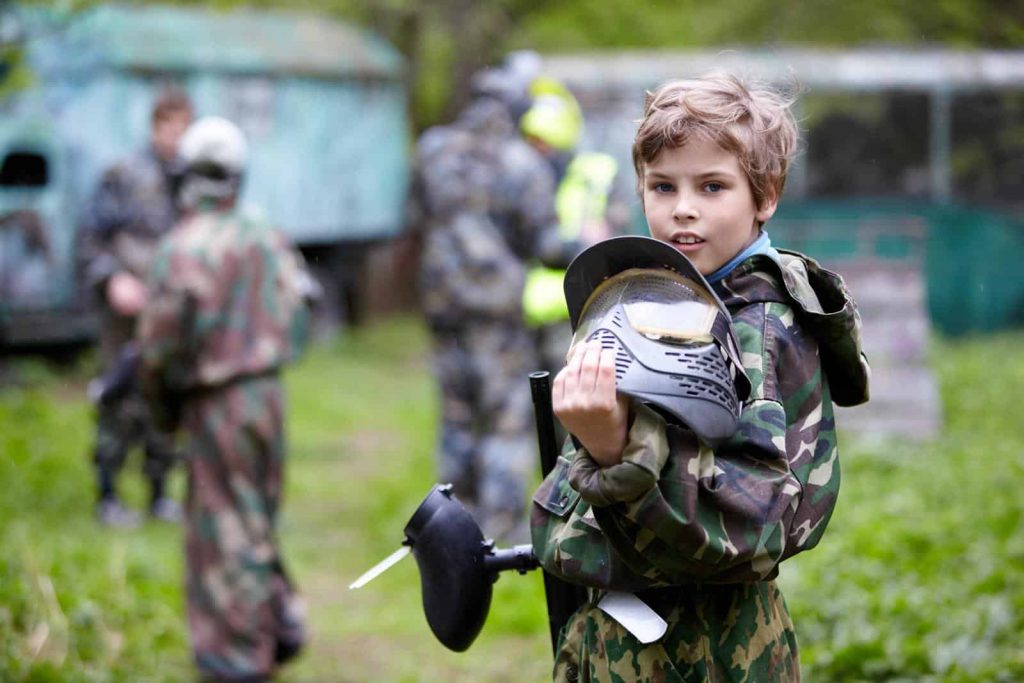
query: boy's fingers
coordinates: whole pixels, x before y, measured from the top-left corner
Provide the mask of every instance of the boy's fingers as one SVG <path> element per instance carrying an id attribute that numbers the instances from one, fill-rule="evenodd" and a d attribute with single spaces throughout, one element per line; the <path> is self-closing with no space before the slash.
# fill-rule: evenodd
<path id="1" fill-rule="evenodd" d="M 615 351 L 612 349 L 602 349 L 600 356 L 595 388 L 598 393 L 614 392 L 616 387 L 615 366 Z"/>
<path id="2" fill-rule="evenodd" d="M 600 344 L 595 342 L 587 344 L 580 361 L 580 370 L 579 383 L 581 390 L 587 393 L 593 393 L 596 387 L 598 379 L 598 373 L 602 351 Z"/>
<path id="3" fill-rule="evenodd" d="M 614 349 L 601 349 L 598 359 L 599 363 L 597 368 L 593 393 L 595 404 L 605 410 L 612 410 L 616 400 L 615 355 Z"/>
<path id="4" fill-rule="evenodd" d="M 570 394 L 574 392 L 579 382 L 580 367 L 582 355 L 580 347 L 576 347 L 571 351 L 566 364 L 559 373 L 556 379 L 561 378 L 563 396 Z"/>
<path id="5" fill-rule="evenodd" d="M 571 345 L 566 354 L 566 365 L 572 360 L 572 358 L 582 351 L 583 347 L 585 347 L 586 343 L 579 343 Z"/>
<path id="6" fill-rule="evenodd" d="M 552 400 L 554 404 L 560 402 L 564 399 L 565 389 L 565 380 L 566 368 L 562 368 L 555 376 L 552 386 Z"/>

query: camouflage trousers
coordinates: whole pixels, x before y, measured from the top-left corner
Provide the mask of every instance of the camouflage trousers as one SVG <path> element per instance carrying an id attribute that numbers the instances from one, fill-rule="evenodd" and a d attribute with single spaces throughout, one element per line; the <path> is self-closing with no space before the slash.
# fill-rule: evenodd
<path id="1" fill-rule="evenodd" d="M 144 452 L 143 472 L 150 481 L 165 479 L 177 458 L 172 436 L 159 431 L 154 426 L 144 399 L 138 391 L 133 391 L 115 402 L 97 407 L 96 438 L 94 453 L 94 462 L 100 474 L 113 480 L 121 470 L 131 449 L 140 444 Z"/>
<path id="2" fill-rule="evenodd" d="M 539 469 L 528 374 L 535 369 L 532 340 L 523 326 L 495 323 L 474 325 L 458 332 L 436 334 L 434 340 L 434 370 L 440 387 L 442 410 L 438 449 L 440 480 L 453 484 L 455 493 L 475 514 L 486 536 L 504 541 L 528 542 L 528 528 L 525 509 L 530 478 Z"/>
<path id="3" fill-rule="evenodd" d="M 281 494 L 284 461 L 283 412 L 283 391 L 277 376 L 246 379 L 199 395 L 187 401 L 183 421 L 189 437 L 186 459 L 188 482 L 185 516 L 186 587 L 188 622 L 194 659 L 205 680 L 226 681 L 264 680 L 274 672 L 282 646 L 301 638 L 302 624 L 296 618 L 294 589 L 284 569 L 275 530 Z"/>
<path id="4" fill-rule="evenodd" d="M 561 632 L 554 670 L 554 680 L 561 683 L 663 682 L 668 683 L 788 683 L 801 681 L 795 632 L 782 595 L 774 581 L 652 590 L 641 595 L 668 623 L 668 630 L 659 641 L 643 645 L 621 625 L 599 609 L 594 602 L 585 603 L 570 619 Z"/>

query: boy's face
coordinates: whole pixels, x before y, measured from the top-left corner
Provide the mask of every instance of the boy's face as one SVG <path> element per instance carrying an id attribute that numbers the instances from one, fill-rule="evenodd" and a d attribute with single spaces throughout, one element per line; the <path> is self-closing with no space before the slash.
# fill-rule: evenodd
<path id="1" fill-rule="evenodd" d="M 710 275 L 755 240 L 758 234 L 758 223 L 767 221 L 775 211 L 777 201 L 773 198 L 766 199 L 763 207 L 758 208 L 755 204 L 748 180 L 736 156 L 710 141 L 695 139 L 680 147 L 666 148 L 644 168 L 643 187 L 644 211 L 652 237 L 670 244 L 689 258 L 703 275 Z"/>

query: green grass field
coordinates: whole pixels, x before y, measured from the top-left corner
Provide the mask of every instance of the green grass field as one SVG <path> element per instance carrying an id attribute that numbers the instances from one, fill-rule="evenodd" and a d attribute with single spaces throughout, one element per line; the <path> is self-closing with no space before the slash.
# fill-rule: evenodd
<path id="1" fill-rule="evenodd" d="M 931 444 L 843 441 L 843 489 L 833 522 L 820 547 L 785 563 L 781 577 L 802 644 L 805 681 L 1024 681 L 1024 495 L 1024 412 L 1016 406 L 1016 393 L 1024 384 L 1024 333 L 1009 333 L 981 339 L 935 343 L 934 362 L 942 383 L 947 430 Z M 288 374 L 290 459 L 281 531 L 287 559 L 308 604 L 313 641 L 304 656 L 279 677 L 283 683 L 443 681 L 547 681 L 550 658 L 541 576 L 504 574 L 496 584 L 490 617 L 478 641 L 465 653 L 450 653 L 434 640 L 423 617 L 416 564 L 409 558 L 363 589 L 349 592 L 348 583 L 399 545 L 405 522 L 434 482 L 433 444 L 436 401 L 426 359 L 426 337 L 415 320 L 396 318 L 353 331 L 337 341 L 320 343 Z M 7 364 L 0 404 L 0 682 L 177 682 L 194 680 L 183 616 L 181 530 L 152 522 L 139 531 L 117 532 L 99 527 L 92 519 L 91 412 L 83 396 L 92 361 L 61 369 L 24 358 Z M 129 502 L 140 507 L 145 497 L 137 460 L 132 460 L 120 482 Z"/>

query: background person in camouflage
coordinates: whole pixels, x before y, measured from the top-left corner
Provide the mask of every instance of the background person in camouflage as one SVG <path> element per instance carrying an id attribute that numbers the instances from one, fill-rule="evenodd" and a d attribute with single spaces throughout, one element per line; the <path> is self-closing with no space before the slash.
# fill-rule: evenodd
<path id="1" fill-rule="evenodd" d="M 242 131 L 226 120 L 210 116 L 193 123 L 182 140 L 182 155 L 188 167 L 180 193 L 186 216 L 160 244 L 150 281 L 151 299 L 139 322 L 143 385 L 156 417 L 168 428 L 180 427 L 186 434 L 185 462 L 188 474 L 185 551 L 188 619 L 194 658 L 205 681 L 268 681 L 277 666 L 297 654 L 305 638 L 295 590 L 284 569 L 276 534 L 285 456 L 283 425 L 284 397 L 279 371 L 299 353 L 306 315 L 304 286 L 308 281 L 300 256 L 290 248 L 282 232 L 235 206 L 247 152 Z M 181 406 L 178 415 L 167 406 Z"/>
<path id="2" fill-rule="evenodd" d="M 486 536 L 504 541 L 525 541 L 528 534 L 525 510 L 527 480 L 537 464 L 527 375 L 536 368 L 535 352 L 523 320 L 522 295 L 527 260 L 537 258 L 553 265 L 565 265 L 578 248 L 558 240 L 554 202 L 554 179 L 546 162 L 520 137 L 515 123 L 528 106 L 527 80 L 506 67 L 481 71 L 474 79 L 475 97 L 451 125 L 430 128 L 418 142 L 412 198 L 413 224 L 423 231 L 420 283 L 422 306 L 432 334 L 435 373 L 441 391 L 442 411 L 438 445 L 440 478 L 453 484 L 456 495 L 474 511 Z"/>
<path id="3" fill-rule="evenodd" d="M 833 404 L 854 405 L 867 400 L 868 368 L 859 343 L 859 315 L 841 279 L 800 254 L 773 249 L 762 227 L 775 211 L 798 134 L 786 99 L 766 89 L 749 87 L 729 75 L 668 83 L 649 96 L 633 148 L 639 188 L 651 234 L 688 256 L 712 285 L 732 315 L 752 392 L 743 406 L 738 432 L 715 451 L 645 406 L 633 405 L 615 393 L 614 359 L 595 344 L 579 344 L 553 384 L 555 412 L 579 443 L 534 496 L 533 542 L 546 570 L 587 585 L 607 588 L 610 575 L 668 621 L 667 633 L 647 646 L 594 605 L 604 593 L 596 588 L 563 629 L 553 675 L 559 681 L 797 681 L 800 676 L 795 632 L 775 579 L 780 561 L 819 543 L 833 509 L 840 485 Z M 562 517 L 547 513 L 541 505 L 558 489 L 578 492 L 579 502 Z"/>
<path id="4" fill-rule="evenodd" d="M 116 364 L 124 345 L 133 338 L 138 315 L 146 300 L 145 282 L 159 238 L 172 228 L 179 215 L 172 195 L 180 170 L 177 158 L 177 143 L 193 117 L 189 99 L 179 90 L 166 90 L 153 105 L 149 146 L 106 171 L 89 205 L 79 234 L 85 281 L 98 306 L 100 315 L 100 349 L 104 375 Z M 116 479 L 132 446 L 144 445 L 144 472 L 151 486 L 150 512 L 154 517 L 176 522 L 180 517 L 180 506 L 165 494 L 166 477 L 176 458 L 170 437 L 153 428 L 145 403 L 135 387 L 114 401 L 96 403 L 96 439 L 93 453 L 99 488 L 97 515 L 101 522 L 114 526 L 135 526 L 139 520 L 136 513 L 124 507 L 117 497 Z"/>

